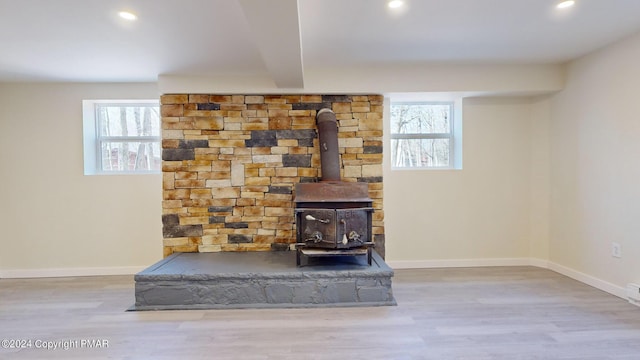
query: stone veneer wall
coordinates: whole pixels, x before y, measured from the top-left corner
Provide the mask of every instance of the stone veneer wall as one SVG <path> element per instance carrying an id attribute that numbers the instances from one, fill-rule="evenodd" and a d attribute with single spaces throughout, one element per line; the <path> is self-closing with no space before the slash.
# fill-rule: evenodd
<path id="1" fill-rule="evenodd" d="M 315 182 L 321 176 L 319 151 L 315 117 L 317 110 L 330 107 L 336 114 L 339 124 L 339 145 L 342 181 L 367 182 L 375 211 L 373 215 L 373 232 L 377 250 L 384 256 L 384 244 L 382 162 L 383 97 L 379 95 L 226 95 L 177 94 L 161 96 L 162 130 L 163 212 L 163 241 L 165 257 L 175 252 L 255 251 L 289 250 L 296 241 L 293 195 L 294 184 L 300 182 Z"/>

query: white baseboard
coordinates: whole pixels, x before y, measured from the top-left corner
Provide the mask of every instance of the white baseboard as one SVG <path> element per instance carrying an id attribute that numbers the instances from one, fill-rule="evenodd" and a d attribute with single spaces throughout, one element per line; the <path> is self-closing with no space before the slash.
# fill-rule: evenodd
<path id="1" fill-rule="evenodd" d="M 465 259 L 431 260 L 399 261 L 387 261 L 387 264 L 394 269 L 418 269 L 460 267 L 477 267 L 500 266 L 532 266 L 549 269 L 556 272 L 626 300 L 627 300 L 626 288 L 618 286 L 567 267 L 546 260 L 535 258 L 497 258 L 495 259 Z"/>
<path id="2" fill-rule="evenodd" d="M 606 292 L 624 299 L 628 300 L 626 292 L 626 288 L 615 285 L 605 281 L 583 273 L 567 267 L 551 262 L 549 262 L 549 269 L 571 278 L 578 281 L 586 284 Z"/>
<path id="3" fill-rule="evenodd" d="M 0 270 L 0 278 L 36 278 L 59 277 L 92 276 L 121 275 L 133 275 L 143 270 L 148 266 L 128 266 L 126 267 L 103 267 L 81 268 L 63 268 L 41 269 L 22 269 Z"/>
<path id="4" fill-rule="evenodd" d="M 537 258 L 529 258 L 529 265 L 532 266 L 549 269 L 549 262 L 550 261 Z"/>
<path id="5" fill-rule="evenodd" d="M 501 266 L 530 266 L 530 258 L 494 258 L 492 259 L 450 259 L 442 260 L 438 259 L 434 260 L 409 260 L 387 261 L 387 264 L 394 269 L 407 269 L 430 268 L 466 267 L 478 267 Z"/>

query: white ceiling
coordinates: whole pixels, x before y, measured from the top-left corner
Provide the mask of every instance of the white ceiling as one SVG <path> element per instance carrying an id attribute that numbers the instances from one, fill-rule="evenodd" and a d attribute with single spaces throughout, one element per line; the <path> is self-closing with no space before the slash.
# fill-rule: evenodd
<path id="1" fill-rule="evenodd" d="M 158 75 L 269 75 L 278 87 L 303 88 L 304 69 L 372 65 L 410 65 L 435 63 L 532 64 L 567 62 L 640 30 L 640 0 L 578 0 L 575 7 L 564 12 L 555 10 L 556 0 L 407 0 L 404 9 L 393 13 L 386 6 L 385 0 L 56 0 L 0 0 L 0 81 L 156 81 Z M 129 24 L 116 15 L 123 8 L 138 14 L 138 21 Z"/>

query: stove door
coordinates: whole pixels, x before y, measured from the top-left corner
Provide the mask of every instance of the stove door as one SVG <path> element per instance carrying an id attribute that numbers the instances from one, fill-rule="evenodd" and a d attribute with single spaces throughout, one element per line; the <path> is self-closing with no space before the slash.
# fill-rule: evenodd
<path id="1" fill-rule="evenodd" d="M 337 245 L 338 248 L 350 248 L 360 246 L 364 243 L 370 242 L 371 236 L 370 232 L 371 226 L 371 213 L 373 209 L 369 208 L 356 208 L 352 209 L 337 209 L 337 231 L 336 229 Z"/>
<path id="2" fill-rule="evenodd" d="M 336 248 L 336 214 L 334 209 L 296 209 L 297 241 L 311 247 L 332 248 Z"/>

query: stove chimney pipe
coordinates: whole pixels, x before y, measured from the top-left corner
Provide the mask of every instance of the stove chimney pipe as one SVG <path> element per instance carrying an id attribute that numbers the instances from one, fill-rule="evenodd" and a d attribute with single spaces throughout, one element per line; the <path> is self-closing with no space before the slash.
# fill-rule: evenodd
<path id="1" fill-rule="evenodd" d="M 337 132 L 338 132 L 336 114 L 330 109 L 324 108 L 319 110 L 316 117 L 319 137 L 322 176 L 321 181 L 340 181 L 340 171 L 339 152 Z"/>

